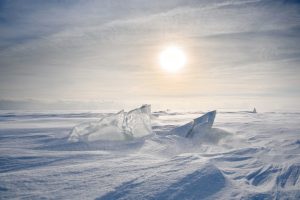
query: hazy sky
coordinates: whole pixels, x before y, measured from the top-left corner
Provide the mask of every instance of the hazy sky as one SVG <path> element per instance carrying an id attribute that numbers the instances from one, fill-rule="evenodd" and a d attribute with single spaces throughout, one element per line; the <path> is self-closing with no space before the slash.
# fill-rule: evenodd
<path id="1" fill-rule="evenodd" d="M 107 101 L 112 105 L 137 105 L 151 102 L 155 107 L 208 109 L 219 108 L 243 108 L 248 109 L 255 106 L 262 110 L 290 110 L 294 108 L 300 111 L 300 30 L 300 5 L 298 1 L 254 0 L 224 0 L 163 0 L 93 0 L 56 1 L 48 0 L 24 1 L 2 0 L 0 4 L 0 99 L 22 101 L 30 99 L 51 102 L 63 101 L 82 102 L 102 102 L 109 107 Z M 159 53 L 168 45 L 176 45 L 183 49 L 187 57 L 187 64 L 184 69 L 173 75 L 161 69 L 158 60 Z"/>

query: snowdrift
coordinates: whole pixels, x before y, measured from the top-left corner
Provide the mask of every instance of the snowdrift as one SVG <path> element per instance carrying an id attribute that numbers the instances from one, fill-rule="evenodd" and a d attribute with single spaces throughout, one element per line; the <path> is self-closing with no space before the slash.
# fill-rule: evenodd
<path id="1" fill-rule="evenodd" d="M 71 199 L 97 199 L 101 200 L 110 199 L 206 199 L 300 199 L 300 142 L 299 137 L 300 123 L 300 113 L 268 113 L 250 114 L 244 111 L 232 112 L 219 112 L 217 126 L 213 125 L 214 112 L 198 117 L 203 112 L 183 113 L 161 113 L 155 118 L 151 117 L 152 128 L 151 135 L 146 137 L 141 136 L 149 133 L 146 125 L 150 125 L 150 115 L 149 105 L 129 112 L 122 111 L 118 113 L 109 115 L 105 113 L 92 113 L 38 114 L 0 114 L 0 199 Z M 191 138 L 184 135 L 175 134 L 179 127 L 187 133 L 193 133 Z M 122 139 L 111 141 L 101 140 L 106 137 L 111 140 L 113 135 Z M 80 142 L 66 142 L 71 136 Z M 91 122 L 73 127 L 82 120 Z M 185 126 L 188 121 L 193 121 L 190 126 Z M 128 137 L 133 139 L 122 140 Z"/>

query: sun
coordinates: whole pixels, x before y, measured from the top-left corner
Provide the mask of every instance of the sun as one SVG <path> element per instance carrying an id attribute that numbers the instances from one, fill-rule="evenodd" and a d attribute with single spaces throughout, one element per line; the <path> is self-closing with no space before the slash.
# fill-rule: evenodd
<path id="1" fill-rule="evenodd" d="M 175 46 L 169 46 L 160 53 L 159 60 L 161 67 L 165 70 L 173 73 L 177 72 L 186 65 L 186 57 L 184 53 L 179 47 Z"/>

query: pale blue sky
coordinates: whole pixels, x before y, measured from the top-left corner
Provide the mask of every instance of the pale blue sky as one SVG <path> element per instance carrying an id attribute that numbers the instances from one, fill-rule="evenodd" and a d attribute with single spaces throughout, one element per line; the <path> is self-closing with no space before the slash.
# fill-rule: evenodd
<path id="1" fill-rule="evenodd" d="M 300 79 L 300 4 L 296 1 L 246 0 L 242 1 L 178 0 L 149 0 L 53 1 L 23 1 L 1 1 L 0 6 L 0 99 L 22 101 L 30 99 L 49 102 L 66 101 L 79 102 L 105 102 L 105 108 L 110 101 L 110 106 L 121 105 L 133 106 L 145 103 L 151 103 L 156 107 L 209 109 L 214 108 L 249 108 L 255 106 L 263 110 L 290 110 L 294 108 L 300 111 Z M 158 62 L 158 55 L 167 46 L 173 44 L 181 47 L 186 54 L 188 62 L 184 69 L 179 73 L 171 75 L 161 69 Z"/>

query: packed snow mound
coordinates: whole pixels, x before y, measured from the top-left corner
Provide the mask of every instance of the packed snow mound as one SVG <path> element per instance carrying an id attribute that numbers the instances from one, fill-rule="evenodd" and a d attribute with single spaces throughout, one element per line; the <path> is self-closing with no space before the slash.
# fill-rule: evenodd
<path id="1" fill-rule="evenodd" d="M 209 112 L 200 117 L 199 117 L 188 123 L 182 126 L 176 128 L 170 131 L 171 134 L 173 134 L 188 138 L 190 138 L 195 137 L 193 136 L 202 132 L 204 133 L 207 130 L 211 129 L 212 125 L 213 125 L 216 114 L 216 110 Z"/>
<path id="2" fill-rule="evenodd" d="M 71 132 L 68 139 L 69 142 L 80 142 L 78 141 L 88 142 L 102 140 L 117 141 L 124 140 L 128 140 L 141 137 L 148 135 L 152 133 L 151 120 L 151 105 L 143 105 L 142 107 L 134 109 L 126 113 L 123 110 L 115 114 L 110 115 L 99 120 L 100 121 L 82 123 L 74 127 Z"/>

